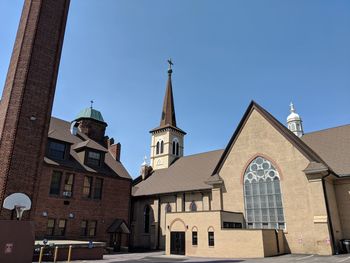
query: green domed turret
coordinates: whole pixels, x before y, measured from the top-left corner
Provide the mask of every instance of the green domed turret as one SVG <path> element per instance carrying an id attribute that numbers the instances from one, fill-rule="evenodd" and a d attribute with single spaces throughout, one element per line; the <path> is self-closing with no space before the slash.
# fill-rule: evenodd
<path id="1" fill-rule="evenodd" d="M 84 109 L 77 115 L 77 116 L 75 120 L 86 119 L 92 119 L 105 123 L 105 122 L 100 111 L 96 110 L 91 107 L 88 108 Z"/>

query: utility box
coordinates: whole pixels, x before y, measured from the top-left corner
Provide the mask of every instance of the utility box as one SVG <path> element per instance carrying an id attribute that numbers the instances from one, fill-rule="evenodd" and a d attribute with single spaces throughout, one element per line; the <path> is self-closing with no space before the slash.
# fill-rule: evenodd
<path id="1" fill-rule="evenodd" d="M 34 232 L 34 223 L 30 221 L 4 220 L 0 220 L 0 262 L 13 263 L 30 263 L 32 262 L 34 246 L 35 237 Z"/>

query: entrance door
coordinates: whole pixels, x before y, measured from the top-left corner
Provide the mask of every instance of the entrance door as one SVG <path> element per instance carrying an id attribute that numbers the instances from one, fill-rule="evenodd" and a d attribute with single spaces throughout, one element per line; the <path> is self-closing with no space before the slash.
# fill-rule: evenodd
<path id="1" fill-rule="evenodd" d="M 185 255 L 185 232 L 171 232 L 171 245 L 170 243 L 171 250 L 171 254 L 184 255 Z"/>

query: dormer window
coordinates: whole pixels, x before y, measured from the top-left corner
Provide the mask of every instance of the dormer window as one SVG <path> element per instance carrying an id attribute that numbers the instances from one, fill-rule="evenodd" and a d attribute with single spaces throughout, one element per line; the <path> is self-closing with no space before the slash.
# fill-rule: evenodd
<path id="1" fill-rule="evenodd" d="M 101 153 L 92 151 L 88 151 L 87 156 L 87 164 L 95 166 L 100 166 L 101 162 Z"/>
<path id="2" fill-rule="evenodd" d="M 65 157 L 66 148 L 66 144 L 64 143 L 59 142 L 55 141 L 49 141 L 49 146 L 48 153 L 49 157 L 51 157 L 55 159 L 64 159 Z"/>

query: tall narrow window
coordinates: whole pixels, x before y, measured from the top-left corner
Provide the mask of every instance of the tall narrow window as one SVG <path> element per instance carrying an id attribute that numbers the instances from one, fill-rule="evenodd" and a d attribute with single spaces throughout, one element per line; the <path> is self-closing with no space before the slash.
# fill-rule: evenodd
<path id="1" fill-rule="evenodd" d="M 103 179 L 99 178 L 97 178 L 95 179 L 94 192 L 94 199 L 101 199 L 102 197 L 102 191 L 103 183 Z"/>
<path id="2" fill-rule="evenodd" d="M 150 217 L 150 207 L 147 205 L 144 210 L 144 233 L 149 233 Z"/>
<path id="3" fill-rule="evenodd" d="M 81 232 L 81 236 L 87 236 L 88 226 L 88 221 L 84 220 L 82 221 L 81 222 L 81 228 L 80 226 L 81 231 L 79 232 Z"/>
<path id="4" fill-rule="evenodd" d="M 65 177 L 65 181 L 64 186 L 63 196 L 68 197 L 68 198 L 72 196 L 73 190 L 74 176 L 75 175 L 71 173 L 67 173 Z"/>
<path id="5" fill-rule="evenodd" d="M 158 141 L 156 145 L 156 154 L 159 154 L 160 152 L 160 142 Z"/>
<path id="6" fill-rule="evenodd" d="M 176 156 L 179 156 L 179 144 L 177 141 L 176 146 Z"/>
<path id="7" fill-rule="evenodd" d="M 65 157 L 66 144 L 54 141 L 49 141 L 49 148 L 48 153 L 49 157 L 51 157 L 55 159 L 64 159 Z"/>
<path id="8" fill-rule="evenodd" d="M 91 196 L 92 188 L 92 177 L 88 176 L 86 176 L 84 177 L 83 192 L 83 197 L 88 198 L 92 197 Z"/>
<path id="9" fill-rule="evenodd" d="M 172 154 L 175 155 L 176 153 L 176 141 L 174 140 L 172 144 Z"/>
<path id="10" fill-rule="evenodd" d="M 214 246 L 214 232 L 210 231 L 208 233 L 208 245 L 210 246 Z"/>
<path id="11" fill-rule="evenodd" d="M 91 237 L 95 236 L 96 234 L 97 221 L 90 221 L 89 224 L 89 228 L 88 232 L 89 231 L 88 235 Z"/>
<path id="12" fill-rule="evenodd" d="M 164 151 L 164 143 L 165 142 L 161 141 L 160 146 L 160 153 L 162 154 Z"/>
<path id="13" fill-rule="evenodd" d="M 198 244 L 198 232 L 196 231 L 192 231 L 192 244 L 193 246 L 197 246 Z"/>
<path id="14" fill-rule="evenodd" d="M 190 205 L 190 211 L 197 211 L 197 206 L 195 202 L 196 201 L 192 201 Z"/>
<path id="15" fill-rule="evenodd" d="M 246 218 L 248 228 L 265 228 L 272 229 L 285 228 L 284 216 L 280 184 L 280 177 L 278 172 L 271 163 L 271 162 L 262 157 L 257 157 L 249 164 L 245 172 L 244 179 L 244 194 Z"/>
<path id="16" fill-rule="evenodd" d="M 64 219 L 60 219 L 58 223 L 57 235 L 59 236 L 63 236 L 65 235 L 66 227 L 66 220 Z"/>
<path id="17" fill-rule="evenodd" d="M 55 219 L 48 219 L 47 226 L 46 235 L 48 236 L 52 236 L 54 235 L 55 223 Z"/>
<path id="18" fill-rule="evenodd" d="M 61 186 L 62 172 L 56 171 L 54 171 L 52 175 L 50 189 L 50 195 L 59 195 L 60 193 Z"/>

